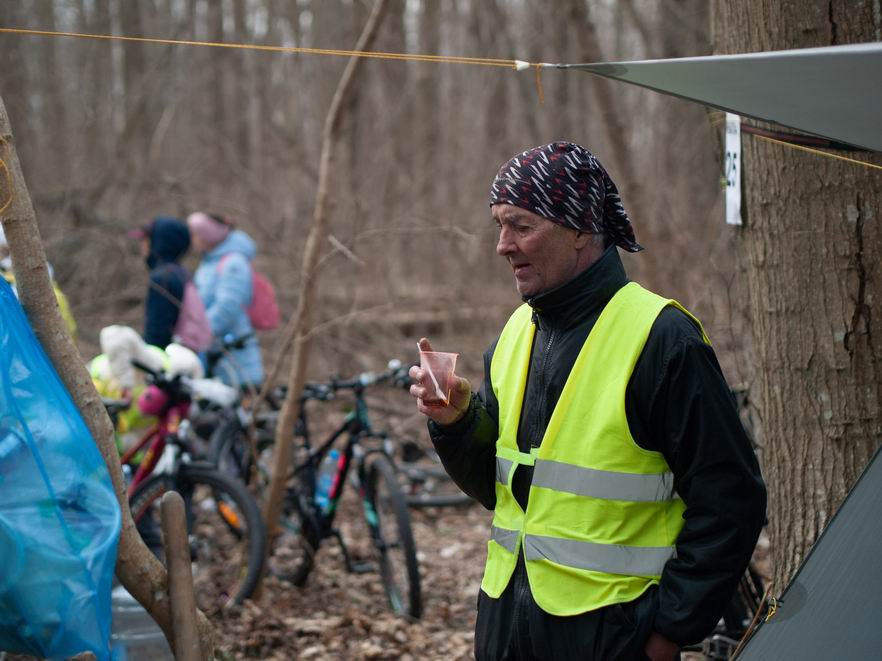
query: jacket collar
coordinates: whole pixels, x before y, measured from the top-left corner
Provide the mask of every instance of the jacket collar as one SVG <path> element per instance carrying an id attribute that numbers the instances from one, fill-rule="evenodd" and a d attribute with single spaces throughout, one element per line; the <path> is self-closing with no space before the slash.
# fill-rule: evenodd
<path id="1" fill-rule="evenodd" d="M 533 310 L 533 321 L 539 329 L 548 328 L 564 329 L 576 325 L 591 315 L 598 312 L 628 280 L 618 251 L 614 245 L 608 247 L 597 261 L 572 279 L 556 288 L 524 300 Z"/>

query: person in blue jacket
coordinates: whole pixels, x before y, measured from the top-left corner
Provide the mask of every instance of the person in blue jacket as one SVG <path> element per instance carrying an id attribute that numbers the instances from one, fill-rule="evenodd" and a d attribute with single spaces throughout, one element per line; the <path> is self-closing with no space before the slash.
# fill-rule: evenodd
<path id="1" fill-rule="evenodd" d="M 187 217 L 193 248 L 202 255 L 202 260 L 196 271 L 194 281 L 204 304 L 215 342 L 207 354 L 207 364 L 210 375 L 217 376 L 226 384 L 238 387 L 260 386 L 264 377 L 260 347 L 247 311 L 252 299 L 252 262 L 256 253 L 255 242 L 244 232 L 234 228 L 230 221 L 219 216 L 196 211 Z"/>
<path id="2" fill-rule="evenodd" d="M 177 218 L 158 216 L 153 221 L 128 233 L 129 237 L 141 240 L 141 251 L 150 270 L 148 290 L 145 305 L 144 330 L 143 340 L 148 344 L 164 348 L 171 343 L 183 299 L 185 286 L 191 276 L 179 262 L 190 247 L 190 234 L 186 224 Z"/>

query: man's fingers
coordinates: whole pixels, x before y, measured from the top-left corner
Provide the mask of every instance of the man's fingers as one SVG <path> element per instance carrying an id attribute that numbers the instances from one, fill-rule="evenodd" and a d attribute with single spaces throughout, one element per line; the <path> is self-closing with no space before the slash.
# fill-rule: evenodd
<path id="1" fill-rule="evenodd" d="M 419 346 L 421 351 L 430 351 L 428 352 L 434 351 L 430 342 L 427 338 L 424 337 L 419 340 Z"/>

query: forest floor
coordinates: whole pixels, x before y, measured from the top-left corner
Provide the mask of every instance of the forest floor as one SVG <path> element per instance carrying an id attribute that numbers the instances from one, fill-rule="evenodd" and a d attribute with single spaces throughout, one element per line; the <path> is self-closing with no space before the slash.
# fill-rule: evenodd
<path id="1" fill-rule="evenodd" d="M 476 505 L 458 508 L 411 510 L 421 574 L 423 617 L 416 622 L 392 615 L 377 573 L 347 574 L 338 544 L 331 540 L 321 548 L 313 571 L 302 589 L 269 577 L 265 582 L 262 597 L 256 602 L 247 602 L 240 611 L 214 617 L 217 653 L 219 659 L 269 659 L 273 660 L 306 659 L 473 659 L 473 631 L 491 513 Z M 369 550 L 364 543 L 369 535 L 353 491 L 345 492 L 337 523 L 356 557 Z"/>
<path id="2" fill-rule="evenodd" d="M 406 661 L 414 659 L 472 659 L 477 597 L 485 559 L 487 535 L 492 514 L 476 504 L 465 507 L 410 510 L 420 564 L 424 612 L 420 621 L 410 621 L 392 614 L 377 573 L 353 574 L 346 571 L 338 544 L 331 542 L 321 548 L 315 567 L 302 589 L 270 577 L 265 581 L 263 597 L 257 602 L 247 602 L 240 611 L 214 616 L 217 656 L 224 661 L 255 659 L 278 661 L 293 659 L 400 659 Z M 366 558 L 368 533 L 352 490 L 345 494 L 337 522 L 355 557 Z M 768 576 L 768 540 L 763 534 L 754 559 L 760 572 Z M 700 653 L 685 653 L 684 661 L 705 659 Z"/>

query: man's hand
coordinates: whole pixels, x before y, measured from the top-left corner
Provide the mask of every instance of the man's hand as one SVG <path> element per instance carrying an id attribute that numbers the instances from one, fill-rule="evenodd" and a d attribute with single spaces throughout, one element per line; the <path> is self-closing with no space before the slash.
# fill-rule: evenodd
<path id="1" fill-rule="evenodd" d="M 447 405 L 433 403 L 429 404 L 424 403 L 423 398 L 429 393 L 432 386 L 430 382 L 428 373 L 414 365 L 409 371 L 409 376 L 415 382 L 410 388 L 410 394 L 417 399 L 417 407 L 419 412 L 441 425 L 449 425 L 461 419 L 467 411 L 470 403 L 471 387 L 467 379 L 459 377 L 455 374 L 451 377 L 449 401 Z M 420 338 L 419 345 L 421 351 L 433 351 L 431 344 L 426 338 Z"/>
<path id="2" fill-rule="evenodd" d="M 677 644 L 669 640 L 657 632 L 653 631 L 648 638 L 644 648 L 644 652 L 651 661 L 672 661 L 676 656 L 680 649 Z"/>

